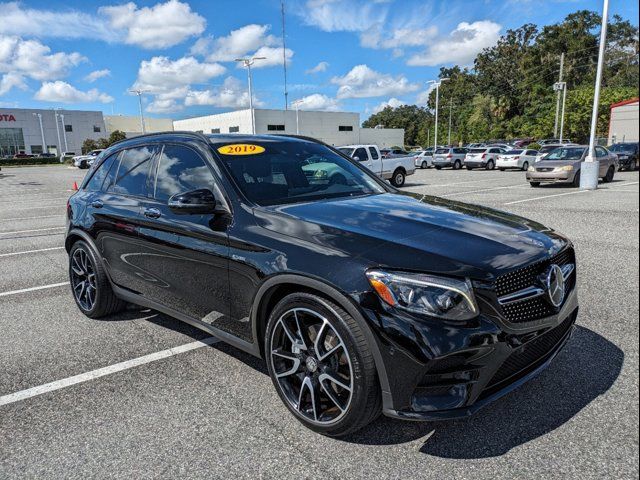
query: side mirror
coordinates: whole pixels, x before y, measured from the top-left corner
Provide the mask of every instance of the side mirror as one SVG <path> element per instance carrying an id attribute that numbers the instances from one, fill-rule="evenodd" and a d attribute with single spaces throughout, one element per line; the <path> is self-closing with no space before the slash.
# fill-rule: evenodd
<path id="1" fill-rule="evenodd" d="M 358 156 L 354 156 L 353 159 L 358 162 L 360 161 L 360 157 Z"/>
<path id="2" fill-rule="evenodd" d="M 169 208 L 177 213 L 194 214 L 214 214 L 219 212 L 218 204 L 213 193 L 207 189 L 200 189 L 177 194 L 169 198 L 168 203 Z"/>

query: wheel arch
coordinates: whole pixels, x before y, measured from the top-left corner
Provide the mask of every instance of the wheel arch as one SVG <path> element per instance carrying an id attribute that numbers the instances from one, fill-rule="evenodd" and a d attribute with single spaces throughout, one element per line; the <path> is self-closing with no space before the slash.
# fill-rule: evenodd
<path id="1" fill-rule="evenodd" d="M 74 228 L 67 233 L 65 240 L 65 250 L 69 253 L 73 245 L 79 240 L 83 240 L 90 244 L 94 251 L 98 251 L 93 238 L 86 232 L 80 229 Z"/>
<path id="2" fill-rule="evenodd" d="M 269 311 L 283 298 L 290 293 L 302 292 L 311 293 L 336 303 L 351 315 L 361 328 L 370 347 L 373 355 L 380 384 L 382 389 L 383 403 L 385 407 L 392 403 L 389 383 L 384 362 L 374 335 L 360 311 L 347 296 L 334 287 L 320 280 L 296 274 L 282 274 L 267 279 L 259 289 L 255 297 L 251 313 L 252 331 L 254 344 L 261 357 L 265 359 L 264 345 L 263 341 L 267 323 Z"/>

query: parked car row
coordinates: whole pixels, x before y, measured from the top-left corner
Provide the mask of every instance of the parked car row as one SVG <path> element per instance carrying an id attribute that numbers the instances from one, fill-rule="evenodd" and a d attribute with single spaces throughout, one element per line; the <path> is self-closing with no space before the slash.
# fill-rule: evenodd
<path id="1" fill-rule="evenodd" d="M 375 145 L 348 145 L 337 148 L 339 151 L 357 161 L 381 178 L 389 180 L 392 185 L 399 188 L 405 184 L 406 176 L 415 174 L 415 166 L 414 157 L 402 150 L 391 150 L 385 149 L 381 150 Z"/>

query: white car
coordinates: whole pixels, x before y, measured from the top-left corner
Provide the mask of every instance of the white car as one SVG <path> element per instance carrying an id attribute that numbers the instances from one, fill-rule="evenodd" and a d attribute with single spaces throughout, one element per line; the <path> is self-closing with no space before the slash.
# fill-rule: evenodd
<path id="1" fill-rule="evenodd" d="M 433 149 L 432 148 L 421 151 L 414 153 L 418 153 L 414 158 L 415 163 L 415 167 L 423 169 L 432 168 L 433 164 Z"/>
<path id="2" fill-rule="evenodd" d="M 464 164 L 468 170 L 472 170 L 476 168 L 484 168 L 488 170 L 494 170 L 498 156 L 507 152 L 503 149 L 498 147 L 481 147 L 479 148 L 469 149 L 464 160 Z"/>
<path id="3" fill-rule="evenodd" d="M 496 166 L 500 171 L 504 171 L 507 169 L 519 169 L 525 171 L 529 168 L 529 166 L 535 163 L 538 152 L 537 150 L 527 149 L 513 149 L 497 156 Z"/>
<path id="4" fill-rule="evenodd" d="M 346 146 L 337 147 L 339 151 L 357 161 L 377 175 L 385 180 L 389 180 L 392 185 L 396 187 L 400 187 L 404 185 L 407 176 L 415 173 L 415 164 L 413 156 L 396 157 L 384 158 L 379 148 L 375 145 L 348 145 Z"/>
<path id="5" fill-rule="evenodd" d="M 95 159 L 96 159 L 98 155 L 104 151 L 104 149 L 96 149 L 91 151 L 84 155 L 73 156 L 74 167 L 75 166 L 81 169 L 86 169 L 90 167 Z"/>

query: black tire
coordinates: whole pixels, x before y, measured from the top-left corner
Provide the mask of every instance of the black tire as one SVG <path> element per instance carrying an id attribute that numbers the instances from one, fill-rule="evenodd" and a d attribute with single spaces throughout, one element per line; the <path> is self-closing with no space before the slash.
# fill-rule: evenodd
<path id="1" fill-rule="evenodd" d="M 91 318 L 99 318 L 116 313 L 124 309 L 127 303 L 115 296 L 108 278 L 101 261 L 90 245 L 84 241 L 80 240 L 73 244 L 69 253 L 69 274 L 71 285 L 72 295 L 79 309 L 87 316 Z M 85 289 L 94 291 L 93 300 L 90 304 L 82 300 L 82 296 L 78 290 L 80 289 L 79 279 L 85 277 L 92 287 L 84 286 Z M 76 270 L 74 270 L 74 260 L 82 255 L 86 256 L 87 264 L 86 275 L 78 275 Z M 89 278 L 90 274 L 94 277 L 93 282 Z M 87 293 L 87 299 L 91 298 Z"/>
<path id="2" fill-rule="evenodd" d="M 428 162 L 426 161 L 422 161 L 421 165 L 421 169 L 427 169 L 428 167 Z"/>
<path id="3" fill-rule="evenodd" d="M 540 182 L 530 182 L 530 186 L 533 188 L 539 188 L 540 186 Z"/>
<path id="4" fill-rule="evenodd" d="M 580 186 L 580 179 L 581 175 L 580 172 L 577 172 L 574 177 L 572 184 L 572 186 L 576 188 Z"/>
<path id="5" fill-rule="evenodd" d="M 443 168 L 440 166 L 435 166 L 436 171 L 437 170 L 441 170 Z"/>
<path id="6" fill-rule="evenodd" d="M 406 176 L 405 172 L 401 169 L 396 169 L 393 174 L 393 175 L 390 180 L 390 183 L 395 187 L 402 187 L 404 184 L 406 180 Z"/>
<path id="7" fill-rule="evenodd" d="M 470 171 L 474 169 L 473 167 L 467 165 L 466 168 L 466 169 Z"/>
<path id="8" fill-rule="evenodd" d="M 289 294 L 279 302 L 270 313 L 265 336 L 265 356 L 268 370 L 276 391 L 285 405 L 298 420 L 309 429 L 328 436 L 338 437 L 350 434 L 362 428 L 377 418 L 381 411 L 381 392 L 373 355 L 363 332 L 358 323 L 343 309 L 331 301 L 309 293 L 301 293 Z M 335 368 L 344 368 L 344 363 L 333 364 L 332 368 L 318 360 L 317 370 L 310 371 L 306 357 L 312 356 L 319 359 L 320 355 L 315 349 L 316 344 L 309 336 L 308 320 L 298 316 L 300 311 L 309 318 L 315 318 L 310 312 L 328 321 L 329 328 L 338 335 L 333 337 L 344 346 L 340 349 L 342 361 L 348 362 L 351 377 L 348 381 L 351 388 L 347 404 L 340 407 L 340 413 L 334 419 L 318 420 L 316 404 L 313 404 L 312 410 L 315 421 L 308 417 L 309 409 L 297 409 L 295 398 L 308 398 L 299 396 L 304 387 L 304 382 L 308 380 L 320 394 L 328 390 L 319 385 L 318 372 L 331 372 Z M 295 322 L 302 327 L 295 332 L 288 330 L 298 340 L 302 349 L 291 355 L 278 339 L 283 338 L 287 342 L 282 325 L 291 311 L 295 311 Z M 282 372 L 282 356 L 272 354 L 275 350 L 286 354 L 284 370 L 289 372 Z M 288 364 L 288 358 L 295 356 L 300 359 L 298 363 Z M 331 411 L 337 412 L 335 406 L 332 410 L 327 408 L 320 417 Z M 314 347 L 304 348 L 310 341 Z M 276 362 L 280 361 L 280 365 L 274 365 L 274 357 Z M 286 378 L 281 385 L 279 378 Z M 315 329 L 316 337 L 321 330 Z M 300 386 L 296 393 L 296 386 L 299 382 Z M 325 406 L 332 405 L 325 400 Z M 341 381 L 348 382 L 342 376 Z M 324 403 L 320 402 L 320 411 Z"/>
<path id="9" fill-rule="evenodd" d="M 495 168 L 495 164 L 494 160 L 490 159 L 487 163 L 485 168 L 487 169 L 485 170 L 494 170 Z"/>
<path id="10" fill-rule="evenodd" d="M 506 171 L 506 168 L 499 168 L 499 171 L 503 172 Z"/>
<path id="11" fill-rule="evenodd" d="M 460 160 L 456 160 L 453 165 L 453 169 L 456 170 L 458 170 L 462 168 L 462 164 Z"/>
<path id="12" fill-rule="evenodd" d="M 603 179 L 603 182 L 606 183 L 610 183 L 613 181 L 615 174 L 615 168 L 612 166 L 608 169 L 607 173 Z"/>
<path id="13" fill-rule="evenodd" d="M 525 161 L 523 164 L 522 169 L 522 171 L 527 171 L 529 167 L 529 163 Z"/>

